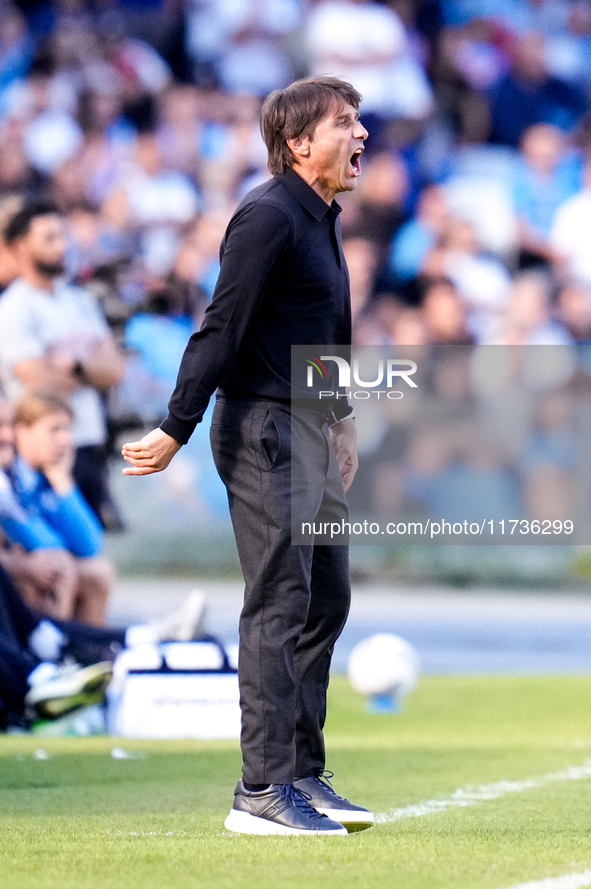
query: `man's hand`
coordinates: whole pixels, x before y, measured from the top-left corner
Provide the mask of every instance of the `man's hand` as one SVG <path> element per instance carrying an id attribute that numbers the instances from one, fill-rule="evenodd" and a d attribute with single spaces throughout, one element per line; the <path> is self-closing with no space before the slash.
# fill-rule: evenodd
<path id="1" fill-rule="evenodd" d="M 164 470 L 169 464 L 182 445 L 169 435 L 158 428 L 145 435 L 140 441 L 125 444 L 122 449 L 122 456 L 132 467 L 123 469 L 123 475 L 143 475 L 150 474 Z"/>
<path id="2" fill-rule="evenodd" d="M 357 449 L 356 445 L 357 435 L 354 419 L 345 419 L 330 428 L 330 440 L 336 455 L 345 493 L 349 489 L 352 483 L 358 467 Z"/>
<path id="3" fill-rule="evenodd" d="M 85 378 L 89 385 L 104 390 L 119 383 L 123 377 L 125 370 L 125 360 L 123 355 L 116 345 L 112 336 L 108 334 L 81 362 Z"/>

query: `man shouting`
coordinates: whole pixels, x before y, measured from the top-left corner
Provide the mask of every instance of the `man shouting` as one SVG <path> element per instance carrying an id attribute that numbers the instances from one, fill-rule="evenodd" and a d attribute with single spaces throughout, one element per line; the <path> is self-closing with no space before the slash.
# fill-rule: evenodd
<path id="1" fill-rule="evenodd" d="M 344 496 L 357 470 L 356 437 L 353 413 L 345 399 L 291 409 L 291 344 L 351 344 L 351 321 L 348 273 L 342 249 L 337 194 L 355 189 L 366 132 L 359 119 L 360 95 L 348 82 L 329 76 L 304 79 L 271 94 L 262 106 L 261 125 L 273 178 L 249 192 L 232 217 L 221 246 L 221 272 L 201 329 L 190 338 L 165 422 L 140 441 L 123 446 L 127 475 L 140 475 L 163 470 L 200 421 L 213 391 L 218 390 L 210 436 L 217 468 L 227 488 L 231 514 L 245 585 L 245 599 L 240 621 L 239 680 L 241 693 L 243 774 L 225 827 L 238 833 L 332 835 L 371 826 L 373 814 L 337 795 L 326 779 L 323 733 L 330 659 L 349 612 L 350 588 L 347 546 L 291 545 L 291 443 L 305 438 L 313 452 L 306 486 L 306 514 L 313 516 L 328 507 L 346 509 Z"/>

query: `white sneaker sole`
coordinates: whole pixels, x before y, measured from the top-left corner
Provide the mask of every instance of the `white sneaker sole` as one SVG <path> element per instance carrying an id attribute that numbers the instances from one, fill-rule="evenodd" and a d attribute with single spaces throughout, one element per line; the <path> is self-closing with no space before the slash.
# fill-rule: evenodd
<path id="1" fill-rule="evenodd" d="M 332 820 L 341 823 L 350 832 L 355 832 L 370 828 L 374 825 L 375 821 L 373 812 L 357 812 L 350 810 L 342 810 L 317 807 L 317 811 L 328 816 Z"/>
<path id="2" fill-rule="evenodd" d="M 340 836 L 349 834 L 345 828 L 332 830 L 310 830 L 291 828 L 232 808 L 223 825 L 230 831 L 241 834 L 258 835 L 272 835 L 289 836 L 293 835 L 316 836 Z"/>
<path id="3" fill-rule="evenodd" d="M 50 708 L 52 702 L 74 697 L 97 694 L 104 691 L 112 676 L 112 664 L 108 662 L 102 662 L 79 669 L 70 675 L 52 680 L 32 688 L 25 697 L 25 704 L 33 706 L 42 704 Z"/>

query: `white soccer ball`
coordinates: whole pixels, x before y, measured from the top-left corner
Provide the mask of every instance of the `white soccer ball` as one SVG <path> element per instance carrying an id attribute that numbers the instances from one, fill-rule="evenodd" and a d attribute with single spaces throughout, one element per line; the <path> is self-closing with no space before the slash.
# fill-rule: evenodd
<path id="1" fill-rule="evenodd" d="M 355 691 L 365 696 L 390 695 L 399 700 L 403 698 L 413 691 L 419 678 L 420 662 L 416 650 L 405 639 L 390 633 L 379 633 L 363 640 L 355 646 L 349 658 L 348 669 L 349 680 Z"/>

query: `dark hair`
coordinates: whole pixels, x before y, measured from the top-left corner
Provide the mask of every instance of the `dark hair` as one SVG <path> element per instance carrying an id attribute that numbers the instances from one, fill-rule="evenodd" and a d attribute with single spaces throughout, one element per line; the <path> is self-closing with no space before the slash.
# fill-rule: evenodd
<path id="1" fill-rule="evenodd" d="M 424 273 L 420 273 L 402 284 L 402 300 L 407 306 L 416 307 L 422 307 L 427 296 L 434 289 L 441 286 L 456 289 L 452 280 L 445 276 L 431 276 Z"/>
<path id="2" fill-rule="evenodd" d="M 269 153 L 268 168 L 272 174 L 282 173 L 293 164 L 294 158 L 286 140 L 304 136 L 312 138 L 317 125 L 335 103 L 340 106 L 348 104 L 358 110 L 362 97 L 349 82 L 333 76 L 317 76 L 296 81 L 285 89 L 272 92 L 265 100 L 261 112 L 261 132 Z"/>
<path id="3" fill-rule="evenodd" d="M 61 215 L 60 211 L 56 205 L 48 201 L 37 200 L 26 202 L 22 208 L 11 217 L 4 230 L 4 240 L 9 245 L 28 234 L 32 221 L 39 217 L 51 215 Z"/>

